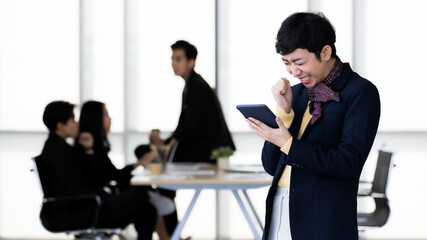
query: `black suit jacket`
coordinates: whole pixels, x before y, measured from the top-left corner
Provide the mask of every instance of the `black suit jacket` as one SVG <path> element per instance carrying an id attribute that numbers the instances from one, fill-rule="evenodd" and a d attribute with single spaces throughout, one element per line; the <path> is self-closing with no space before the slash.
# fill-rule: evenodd
<path id="1" fill-rule="evenodd" d="M 85 195 L 92 195 L 107 196 L 102 190 L 91 189 L 86 186 L 85 176 L 82 173 L 80 159 L 75 150 L 71 146 L 67 144 L 65 140 L 55 134 L 50 134 L 45 143 L 44 147 L 40 156 L 36 158 L 38 171 L 42 186 L 45 198 L 53 197 L 57 199 L 64 197 L 69 197 Z M 45 227 L 51 231 L 60 231 L 66 229 L 80 229 L 90 227 L 93 221 L 94 213 L 96 202 L 92 200 L 82 200 L 77 201 L 58 201 L 43 205 L 43 211 L 41 215 Z"/>
<path id="2" fill-rule="evenodd" d="M 214 91 L 200 75 L 193 71 L 186 82 L 183 92 L 182 99 L 182 107 L 178 125 L 172 136 L 179 141 L 174 160 L 176 162 L 210 162 L 215 161 L 210 158 L 211 151 L 216 148 L 223 146 L 229 146 L 235 149 L 235 147 L 223 115 L 219 101 Z"/>
<path id="3" fill-rule="evenodd" d="M 78 152 L 63 139 L 55 134 L 51 133 L 46 141 L 39 159 L 40 159 L 38 168 L 43 172 L 43 176 L 41 176 L 44 180 L 42 184 L 45 197 L 50 197 L 71 196 L 87 194 L 99 194 L 102 192 L 97 190 L 88 188 L 86 179 L 81 168 L 82 164 L 82 156 L 78 154 Z"/>
<path id="4" fill-rule="evenodd" d="M 332 84 L 332 90 L 339 92 L 341 100 L 338 102 L 330 101 L 322 107 L 322 116 L 312 125 L 308 124 L 300 140 L 296 139 L 308 101 L 307 89 L 301 83 L 292 87 L 293 98 L 292 105 L 295 115 L 289 130 L 294 138 L 288 155 L 284 154 L 278 147 L 266 141 L 262 153 L 263 166 L 268 173 L 274 176 L 272 185 L 267 197 L 266 219 L 264 236 L 267 240 L 271 221 L 274 196 L 276 192 L 278 182 L 286 164 L 292 166 L 289 207 L 291 232 L 293 240 L 333 240 L 337 239 L 354 240 L 358 239 L 357 218 L 357 195 L 359 178 L 364 164 L 372 146 L 376 134 L 380 116 L 380 101 L 377 89 L 372 83 L 361 77 L 350 68 L 349 64 L 344 64 L 341 74 Z"/>

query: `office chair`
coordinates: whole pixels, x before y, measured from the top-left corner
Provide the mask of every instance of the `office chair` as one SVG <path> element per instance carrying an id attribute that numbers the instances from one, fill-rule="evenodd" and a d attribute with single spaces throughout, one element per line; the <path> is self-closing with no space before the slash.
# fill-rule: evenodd
<path id="1" fill-rule="evenodd" d="M 122 228 L 95 228 L 99 215 L 101 204 L 101 198 L 97 195 L 77 195 L 79 196 L 55 197 L 43 197 L 40 213 L 40 218 L 42 226 L 48 231 L 54 233 L 64 233 L 73 235 L 75 239 L 82 240 L 109 240 L 116 235 L 121 240 L 127 240 L 122 234 Z M 34 162 L 34 167 L 32 170 L 38 177 L 43 194 L 45 195 L 46 191 L 46 175 L 40 163 L 40 156 L 36 156 L 38 157 L 32 158 Z M 76 221 L 71 221 L 71 219 L 78 220 Z"/>
<path id="2" fill-rule="evenodd" d="M 391 162 L 392 157 L 393 153 L 379 150 L 377 163 L 373 181 L 372 182 L 360 181 L 361 184 L 371 184 L 371 188 L 367 189 L 360 189 L 357 196 L 364 197 L 369 197 L 373 198 L 375 205 L 375 211 L 368 213 L 358 213 L 357 218 L 359 230 L 363 230 L 374 227 L 378 228 L 383 226 L 387 223 L 390 213 L 390 208 L 389 203 L 386 192 Z M 395 166 L 393 163 L 393 167 Z"/>

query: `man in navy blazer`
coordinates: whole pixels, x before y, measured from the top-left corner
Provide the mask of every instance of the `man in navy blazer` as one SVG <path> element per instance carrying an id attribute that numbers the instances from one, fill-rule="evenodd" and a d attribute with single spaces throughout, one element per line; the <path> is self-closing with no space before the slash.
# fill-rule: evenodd
<path id="1" fill-rule="evenodd" d="M 353 71 L 348 63 L 342 63 L 336 54 L 335 43 L 335 30 L 323 14 L 303 13 L 294 13 L 283 22 L 277 35 L 276 50 L 280 54 L 288 72 L 302 82 L 291 87 L 289 81 L 285 78 L 280 79 L 271 89 L 277 104 L 276 117 L 279 128 L 274 129 L 253 118 L 246 119 L 251 129 L 261 137 L 266 140 L 262 151 L 262 162 L 266 171 L 274 177 L 266 202 L 266 213 L 264 239 L 323 240 L 349 240 L 358 239 L 357 222 L 357 195 L 359 178 L 364 164 L 371 149 L 378 127 L 380 115 L 380 101 L 377 89 L 373 84 Z"/>

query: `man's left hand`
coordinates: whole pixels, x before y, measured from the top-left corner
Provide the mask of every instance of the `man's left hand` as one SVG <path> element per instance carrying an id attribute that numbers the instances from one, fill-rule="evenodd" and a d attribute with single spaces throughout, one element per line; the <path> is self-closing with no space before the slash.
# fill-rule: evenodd
<path id="1" fill-rule="evenodd" d="M 280 128 L 272 128 L 268 126 L 262 122 L 254 118 L 250 117 L 249 118 L 245 120 L 248 122 L 249 126 L 253 132 L 254 132 L 263 139 L 270 142 L 274 144 L 280 148 L 283 147 L 291 136 L 291 135 L 288 130 L 284 125 L 280 118 L 276 116 L 276 121 L 279 127 Z"/>

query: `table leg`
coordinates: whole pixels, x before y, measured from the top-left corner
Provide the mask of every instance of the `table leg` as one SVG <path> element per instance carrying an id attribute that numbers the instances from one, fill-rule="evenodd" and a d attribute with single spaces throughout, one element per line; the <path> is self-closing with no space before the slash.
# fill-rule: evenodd
<path id="1" fill-rule="evenodd" d="M 256 210 L 253 205 L 247 193 L 246 189 L 242 189 L 244 195 L 251 209 L 253 214 L 255 217 L 261 229 L 264 230 L 263 225 L 260 219 L 258 214 L 257 214 Z"/>
<path id="2" fill-rule="evenodd" d="M 232 189 L 232 191 L 235 197 L 241 208 L 241 209 L 245 216 L 249 225 L 250 225 L 251 229 L 253 232 L 255 239 L 260 240 L 261 240 L 261 238 L 246 208 L 236 189 Z"/>
<path id="3" fill-rule="evenodd" d="M 180 238 L 181 233 L 186 222 L 187 221 L 190 214 L 201 191 L 201 189 L 195 189 L 195 192 L 193 197 L 187 209 L 183 218 L 178 224 L 175 229 L 172 236 L 171 235 L 171 240 L 179 240 Z"/>

